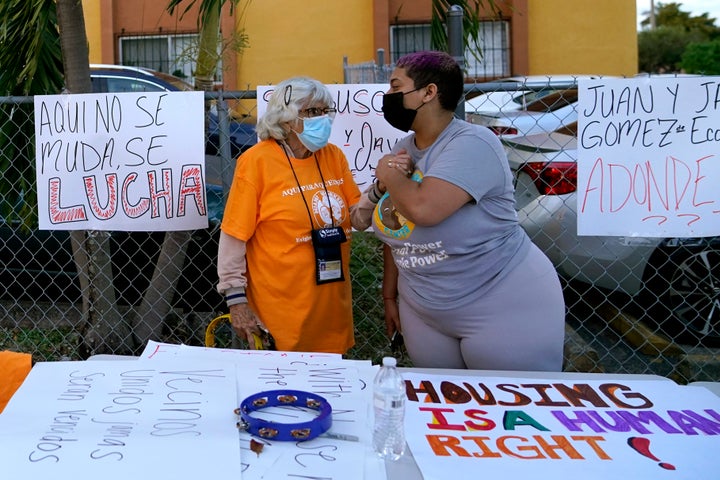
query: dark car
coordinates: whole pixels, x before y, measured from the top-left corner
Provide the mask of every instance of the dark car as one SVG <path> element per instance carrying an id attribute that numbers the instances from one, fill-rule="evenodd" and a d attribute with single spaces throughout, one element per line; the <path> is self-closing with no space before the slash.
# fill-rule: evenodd
<path id="1" fill-rule="evenodd" d="M 194 91 L 193 87 L 188 83 L 177 77 L 150 69 L 133 67 L 109 65 L 91 65 L 91 77 L 93 92 L 98 93 L 109 93 L 167 91 Z M 256 143 L 256 137 L 254 125 L 233 120 L 229 122 L 228 133 L 231 157 L 235 158 L 246 149 Z M 211 108 L 207 115 L 206 148 L 206 154 L 212 156 L 220 155 L 221 147 L 219 119 L 215 109 Z"/>
<path id="2" fill-rule="evenodd" d="M 26 229 L 16 222 L 10 223 L 0 219 L 0 278 L 5 294 L 18 298 L 29 298 L 36 301 L 73 302 L 80 300 L 80 288 L 68 231 Z M 222 187 L 218 175 L 206 175 L 206 190 L 210 228 L 193 231 L 181 277 L 176 287 L 174 306 L 199 311 L 214 311 L 221 307 L 222 299 L 215 289 L 218 228 L 224 208 Z M 126 232 L 114 231 L 109 233 L 114 285 L 119 304 L 138 304 L 150 281 L 165 236 L 164 232 Z M 91 65 L 91 76 L 94 93 L 106 93 L 192 90 L 191 86 L 182 79 L 148 69 L 105 65 Z M 219 122 L 216 112 L 209 111 L 206 124 L 206 169 L 213 172 L 221 168 L 211 162 L 221 162 L 217 154 L 221 151 Z M 232 159 L 256 142 L 254 126 L 230 120 L 228 135 Z"/>

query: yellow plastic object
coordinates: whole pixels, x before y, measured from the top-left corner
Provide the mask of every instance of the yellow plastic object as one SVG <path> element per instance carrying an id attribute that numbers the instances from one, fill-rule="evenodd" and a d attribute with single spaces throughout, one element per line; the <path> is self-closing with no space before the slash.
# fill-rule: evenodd
<path id="1" fill-rule="evenodd" d="M 230 314 L 224 314 L 214 318 L 210 322 L 206 328 L 205 335 L 205 346 L 207 347 L 214 348 L 216 345 L 215 332 L 219 325 L 224 322 L 230 323 Z"/>
<path id="2" fill-rule="evenodd" d="M 229 313 L 215 317 L 208 325 L 205 332 L 205 346 L 208 347 L 214 348 L 216 345 L 215 331 L 221 324 L 226 323 L 230 324 L 231 318 Z M 266 349 L 262 339 L 258 335 L 253 335 L 254 347 L 257 350 L 262 350 Z"/>

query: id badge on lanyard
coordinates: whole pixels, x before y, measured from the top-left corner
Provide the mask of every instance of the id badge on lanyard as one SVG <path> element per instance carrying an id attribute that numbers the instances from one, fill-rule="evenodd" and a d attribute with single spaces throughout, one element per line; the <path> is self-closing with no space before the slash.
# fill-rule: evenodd
<path id="1" fill-rule="evenodd" d="M 342 259 L 341 244 L 346 241 L 345 232 L 341 226 L 336 226 L 317 229 L 312 229 L 311 234 L 316 263 L 316 285 L 340 281 L 344 281 L 344 273 L 342 267 Z"/>
<path id="2" fill-rule="evenodd" d="M 346 236 L 342 226 L 334 226 L 315 229 L 311 229 L 311 236 L 313 248 L 315 256 L 316 272 L 316 285 L 334 282 L 344 281 L 344 273 L 342 267 L 342 259 L 341 244 L 346 241 Z M 294 169 L 286 150 L 283 148 L 294 177 L 307 211 L 311 226 L 313 225 L 313 218 Z M 313 154 L 318 171 L 320 175 L 327 199 L 332 219 L 335 215 L 332 211 L 332 206 L 319 163 L 315 154 Z"/>

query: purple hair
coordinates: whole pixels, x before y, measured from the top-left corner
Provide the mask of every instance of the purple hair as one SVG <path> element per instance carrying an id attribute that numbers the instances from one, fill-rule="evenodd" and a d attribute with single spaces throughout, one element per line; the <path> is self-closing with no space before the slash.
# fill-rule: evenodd
<path id="1" fill-rule="evenodd" d="M 407 76 L 413 80 L 415 88 L 421 88 L 431 83 L 437 84 L 438 89 L 438 97 L 441 105 L 445 110 L 455 111 L 463 92 L 464 77 L 461 69 L 457 62 L 449 54 L 439 51 L 420 51 L 404 55 L 396 61 L 395 67 L 405 69 Z"/>

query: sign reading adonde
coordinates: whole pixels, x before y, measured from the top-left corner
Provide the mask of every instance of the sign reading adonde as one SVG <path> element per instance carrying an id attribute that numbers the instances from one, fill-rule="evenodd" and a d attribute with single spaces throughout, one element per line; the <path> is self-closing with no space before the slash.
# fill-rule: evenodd
<path id="1" fill-rule="evenodd" d="M 136 93 L 35 96 L 36 167 L 39 225 L 40 229 L 75 230 L 121 230 L 125 231 L 182 230 L 206 228 L 208 224 L 205 188 L 203 92 L 143 92 Z"/>
<path id="2" fill-rule="evenodd" d="M 581 81 L 578 111 L 578 233 L 585 235 L 605 235 L 663 237 L 700 237 L 720 235 L 720 97 L 720 83 L 716 77 L 664 78 L 606 79 Z"/>

